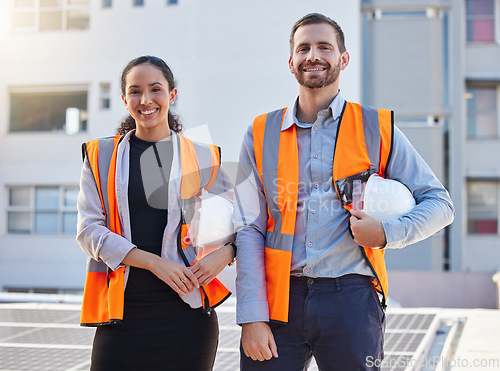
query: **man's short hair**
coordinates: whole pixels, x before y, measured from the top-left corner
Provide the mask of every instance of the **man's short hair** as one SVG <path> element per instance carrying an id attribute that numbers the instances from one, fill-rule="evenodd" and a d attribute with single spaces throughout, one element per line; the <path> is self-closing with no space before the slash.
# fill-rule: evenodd
<path id="1" fill-rule="evenodd" d="M 294 36 L 298 28 L 301 26 L 312 24 L 320 24 L 325 23 L 331 25 L 336 32 L 337 43 L 340 51 L 342 54 L 346 51 L 344 34 L 341 28 L 335 21 L 328 17 L 324 15 L 317 13 L 309 13 L 297 21 L 292 28 L 290 39 L 290 54 L 293 55 Z"/>

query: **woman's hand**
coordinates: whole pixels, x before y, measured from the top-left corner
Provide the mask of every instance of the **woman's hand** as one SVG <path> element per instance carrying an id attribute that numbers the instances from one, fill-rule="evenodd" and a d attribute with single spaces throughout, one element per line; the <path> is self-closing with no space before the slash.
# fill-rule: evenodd
<path id="1" fill-rule="evenodd" d="M 196 277 L 190 269 L 181 264 L 160 257 L 153 265 L 150 270 L 159 278 L 172 288 L 175 291 L 180 295 L 185 295 L 197 288 L 201 287 Z"/>
<path id="2" fill-rule="evenodd" d="M 122 261 L 122 263 L 128 265 L 149 270 L 168 285 L 176 292 L 180 295 L 185 295 L 193 291 L 195 287 L 199 289 L 200 285 L 196 277 L 190 269 L 181 264 L 162 258 L 159 256 L 134 247 L 128 253 Z"/>
<path id="3" fill-rule="evenodd" d="M 234 248 L 230 245 L 226 245 L 212 252 L 201 259 L 196 263 L 189 268 L 193 272 L 197 279 L 200 285 L 206 285 L 222 271 L 232 260 L 234 256 Z"/>

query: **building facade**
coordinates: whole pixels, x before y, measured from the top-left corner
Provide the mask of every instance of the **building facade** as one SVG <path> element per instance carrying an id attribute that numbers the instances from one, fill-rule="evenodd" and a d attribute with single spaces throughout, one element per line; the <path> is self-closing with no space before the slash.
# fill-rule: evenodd
<path id="1" fill-rule="evenodd" d="M 407 1 L 375 0 L 362 2 L 364 54 L 363 67 L 363 101 L 374 106 L 390 106 L 396 110 L 396 122 L 447 186 L 452 196 L 456 210 L 456 220 L 447 230 L 419 244 L 387 256 L 389 265 L 414 269 L 408 266 L 417 261 L 431 263 L 433 269 L 447 269 L 455 271 L 494 272 L 500 269 L 500 242 L 498 224 L 499 209 L 500 173 L 499 109 L 500 99 L 500 2 L 496 0 L 465 0 L 433 1 L 413 0 Z"/>

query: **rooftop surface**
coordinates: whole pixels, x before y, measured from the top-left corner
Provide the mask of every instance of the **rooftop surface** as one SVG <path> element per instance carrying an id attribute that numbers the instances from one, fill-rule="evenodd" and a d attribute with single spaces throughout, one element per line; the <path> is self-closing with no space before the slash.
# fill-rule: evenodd
<path id="1" fill-rule="evenodd" d="M 385 359 L 382 365 L 382 370 L 500 370 L 500 311 L 488 309 L 395 308 L 387 310 L 387 326 L 385 344 Z M 0 371 L 25 370 L 89 370 L 91 346 L 95 329 L 79 327 L 80 304 L 76 303 L 27 303 L 0 303 Z M 239 370 L 239 353 L 240 327 L 235 324 L 235 301 L 231 298 L 217 309 L 220 328 L 219 346 L 214 369 L 218 371 L 231 370 Z M 308 370 L 318 370 L 313 361 Z M 371 363 L 376 360 L 366 360 Z"/>

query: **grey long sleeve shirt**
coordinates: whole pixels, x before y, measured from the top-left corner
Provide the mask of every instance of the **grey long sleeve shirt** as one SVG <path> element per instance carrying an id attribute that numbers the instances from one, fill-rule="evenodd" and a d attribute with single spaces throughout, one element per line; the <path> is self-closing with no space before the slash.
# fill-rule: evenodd
<path id="1" fill-rule="evenodd" d="M 319 112 L 316 121 L 312 124 L 299 123 L 296 117 L 296 100 L 285 113 L 282 131 L 296 124 L 299 159 L 299 179 L 296 224 L 293 240 L 291 274 L 313 277 L 337 277 L 351 273 L 372 276 L 372 272 L 365 261 L 358 246 L 354 242 L 349 232 L 349 214 L 342 206 L 333 185 L 332 172 L 336 133 L 340 117 L 345 101 L 339 92 L 328 108 Z M 240 156 L 235 195 L 235 213 L 233 219 L 237 233 L 238 257 L 236 286 L 237 296 L 237 324 L 270 320 L 266 294 L 266 281 L 264 267 L 264 246 L 267 218 L 267 207 L 262 184 L 256 168 L 251 125 L 244 138 Z M 395 127 L 392 158 L 387 169 L 387 176 L 404 184 L 410 189 L 418 205 L 410 212 L 397 219 L 382 222 L 387 242 L 386 248 L 400 248 L 426 238 L 452 222 L 454 215 L 454 208 L 448 192 L 399 129 Z"/>

